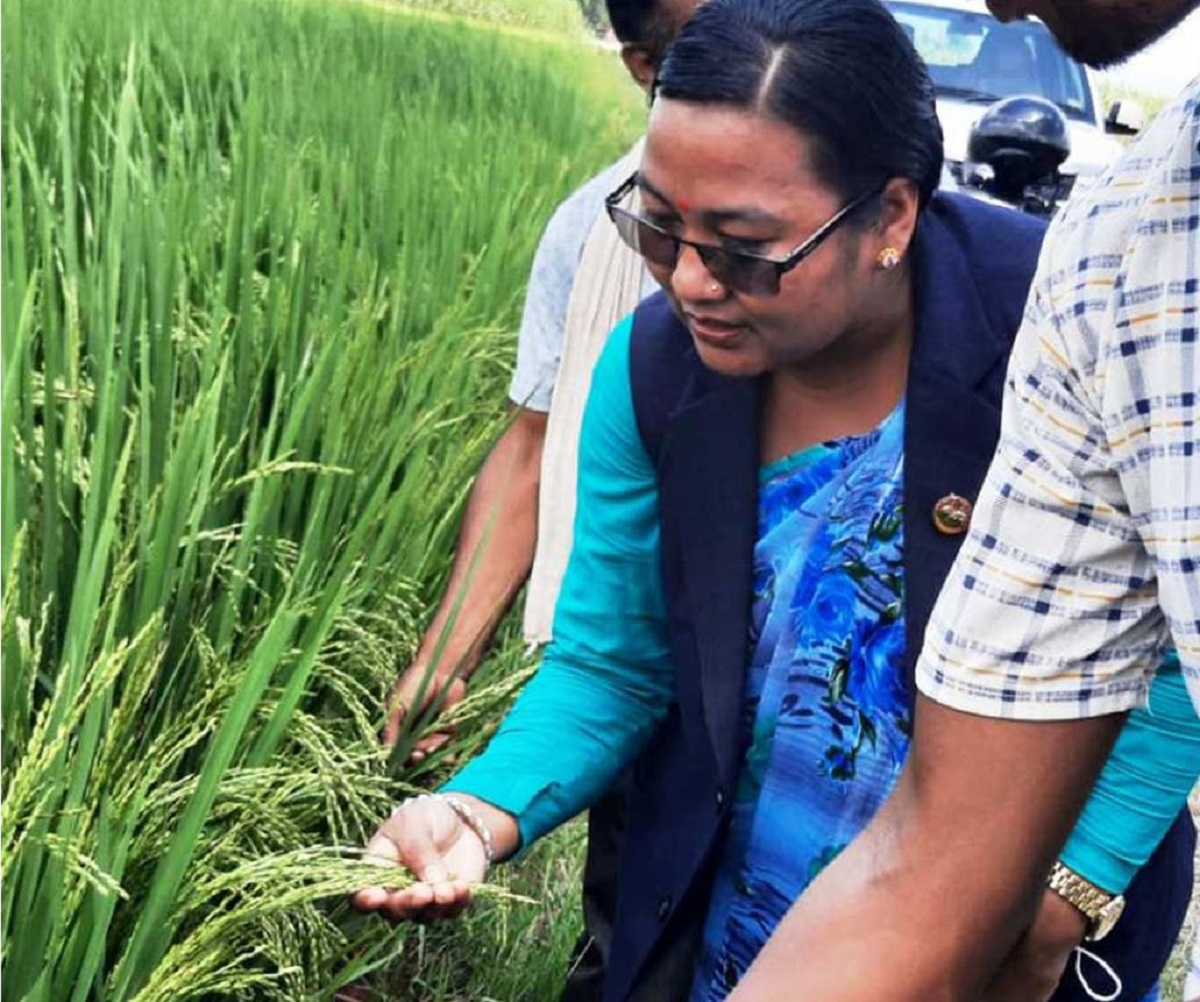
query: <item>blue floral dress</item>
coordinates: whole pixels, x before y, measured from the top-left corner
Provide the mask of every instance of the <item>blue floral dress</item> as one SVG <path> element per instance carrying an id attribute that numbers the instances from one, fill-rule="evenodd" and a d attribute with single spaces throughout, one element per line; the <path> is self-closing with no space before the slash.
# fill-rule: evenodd
<path id="1" fill-rule="evenodd" d="M 903 569 L 903 403 L 874 432 L 812 447 L 761 471 L 749 666 L 743 716 L 744 756 L 730 831 L 719 867 L 692 993 L 693 1002 L 722 1000 L 743 975 L 790 906 L 811 881 L 864 827 L 892 789 L 907 751 L 910 732 L 910 697 L 904 666 Z"/>

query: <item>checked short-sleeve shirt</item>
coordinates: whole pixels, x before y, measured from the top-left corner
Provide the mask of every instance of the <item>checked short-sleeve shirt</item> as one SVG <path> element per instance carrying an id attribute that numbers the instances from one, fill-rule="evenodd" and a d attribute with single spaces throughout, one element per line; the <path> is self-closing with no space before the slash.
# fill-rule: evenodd
<path id="1" fill-rule="evenodd" d="M 918 668 L 918 684 L 928 696 L 951 707 L 988 716 L 1041 719 L 1084 718 L 1125 710 L 1143 702 L 1164 646 L 1176 644 L 1195 704 L 1200 707 L 1200 145 L 1200 86 L 1200 79 L 1142 135 L 1097 185 L 1071 199 L 1050 231 L 1010 363 L 1001 442 L 972 517 L 972 528 L 931 618 Z"/>

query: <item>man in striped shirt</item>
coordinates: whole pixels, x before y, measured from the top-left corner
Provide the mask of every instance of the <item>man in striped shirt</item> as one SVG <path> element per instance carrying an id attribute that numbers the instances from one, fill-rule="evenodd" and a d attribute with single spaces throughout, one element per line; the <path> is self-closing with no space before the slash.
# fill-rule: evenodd
<path id="1" fill-rule="evenodd" d="M 1001 444 L 972 518 L 970 532 L 929 625 L 916 676 L 922 691 L 911 758 L 895 793 L 865 834 L 826 871 L 789 915 L 733 999 L 801 999 L 807 1002 L 978 1002 L 1005 946 L 1019 938 L 1052 864 L 1130 708 L 1143 704 L 1165 651 L 1175 646 L 1194 706 L 1200 707 L 1200 77 L 1095 186 L 1074 196 L 1050 230 L 1010 365 Z M 1092 65 L 1108 65 L 1142 48 L 1178 24 L 1200 0 L 988 0 L 999 17 L 1040 16 L 1068 51 Z M 1145 762 L 1146 785 L 1169 778 L 1181 802 L 1200 769 L 1200 745 L 1183 743 L 1171 761 Z M 1046 973 L 1050 989 L 1061 973 L 1063 953 Z M 1011 998 L 993 985 L 987 1002 Z"/>

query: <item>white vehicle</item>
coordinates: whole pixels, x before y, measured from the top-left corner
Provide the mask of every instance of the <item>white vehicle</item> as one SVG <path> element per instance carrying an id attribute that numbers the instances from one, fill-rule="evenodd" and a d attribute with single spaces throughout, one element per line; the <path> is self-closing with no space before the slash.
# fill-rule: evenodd
<path id="1" fill-rule="evenodd" d="M 1062 183 L 1061 197 L 1067 197 L 1078 179 L 1083 185 L 1095 177 L 1119 154 L 1121 147 L 1113 135 L 1130 135 L 1141 129 L 1140 110 L 1130 102 L 1118 102 L 1102 116 L 1089 70 L 1063 52 L 1047 28 L 1035 19 L 1002 24 L 988 12 L 981 0 L 885 0 L 888 7 L 909 36 L 928 67 L 936 89 L 938 115 L 943 129 L 947 167 L 960 184 L 971 127 L 991 104 L 1002 98 L 1018 95 L 1034 95 L 1048 100 L 1058 107 L 1068 122 L 1071 154 L 1061 169 Z"/>

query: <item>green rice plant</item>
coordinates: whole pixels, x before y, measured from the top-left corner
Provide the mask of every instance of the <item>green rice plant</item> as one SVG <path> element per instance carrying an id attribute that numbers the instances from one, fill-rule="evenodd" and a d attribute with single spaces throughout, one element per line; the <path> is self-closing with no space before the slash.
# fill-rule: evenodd
<path id="1" fill-rule="evenodd" d="M 419 774 L 388 775 L 377 741 L 384 692 L 413 650 L 427 606 L 446 574 L 457 514 L 474 468 L 501 424 L 503 392 L 522 286 L 540 227 L 563 192 L 623 148 L 637 115 L 613 69 L 589 49 L 344 5 L 202 0 L 12 0 L 3 6 L 2 446 L 0 450 L 2 734 L 3 999 L 39 1001 L 324 998 L 330 987 L 402 953 L 413 936 L 349 916 L 341 896 L 369 876 L 352 853 L 391 802 L 479 746 L 527 667 L 514 638 L 485 669 L 454 744 Z"/>
<path id="2" fill-rule="evenodd" d="M 587 25 L 577 0 L 381 0 L 385 3 L 399 3 L 408 8 L 442 15 L 467 17 L 494 23 L 581 38 Z"/>

